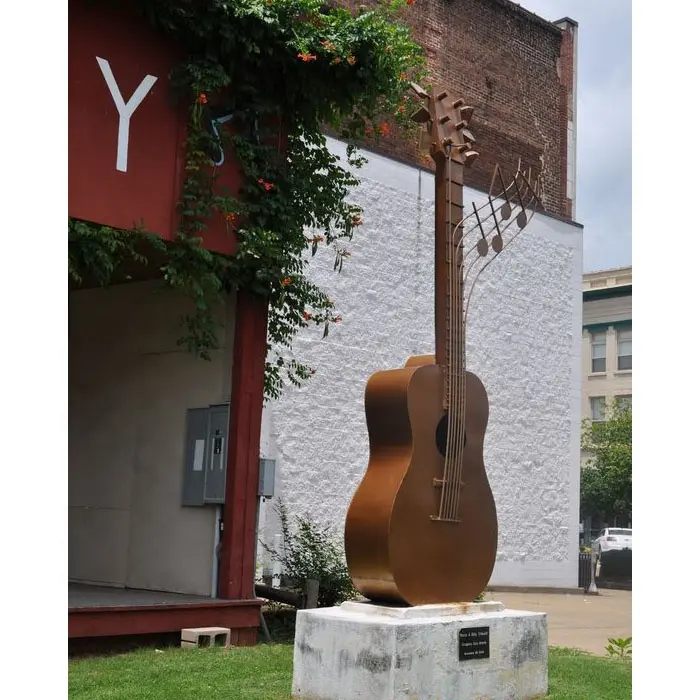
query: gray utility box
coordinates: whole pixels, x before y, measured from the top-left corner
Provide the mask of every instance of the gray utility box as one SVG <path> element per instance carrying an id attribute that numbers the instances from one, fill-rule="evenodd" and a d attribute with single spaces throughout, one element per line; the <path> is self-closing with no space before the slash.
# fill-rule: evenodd
<path id="1" fill-rule="evenodd" d="M 223 504 L 225 500 L 226 474 L 228 444 L 229 404 L 222 404 L 202 408 L 188 409 L 186 420 L 185 460 L 182 491 L 182 506 L 203 506 L 209 504 Z M 260 459 L 259 496 L 270 497 L 274 496 L 275 460 Z"/>
<path id="2" fill-rule="evenodd" d="M 215 405 L 204 408 L 190 409 L 187 411 L 186 432 L 185 463 L 182 494 L 182 504 L 189 506 L 201 506 L 207 504 L 223 504 L 225 499 L 226 465 L 229 409 L 229 405 Z"/>

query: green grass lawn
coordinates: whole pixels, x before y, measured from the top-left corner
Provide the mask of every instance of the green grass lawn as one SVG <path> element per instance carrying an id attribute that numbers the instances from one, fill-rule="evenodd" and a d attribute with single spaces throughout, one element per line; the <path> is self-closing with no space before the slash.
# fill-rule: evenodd
<path id="1" fill-rule="evenodd" d="M 293 646 L 286 644 L 262 644 L 255 647 L 244 648 L 193 650 L 168 649 L 161 652 L 149 649 L 114 656 L 77 659 L 69 661 L 69 697 L 73 700 L 176 700 L 180 698 L 199 700 L 290 700 Z M 567 649 L 551 649 L 549 661 L 549 693 L 546 700 L 628 700 L 631 696 L 631 662 L 598 657 Z"/>

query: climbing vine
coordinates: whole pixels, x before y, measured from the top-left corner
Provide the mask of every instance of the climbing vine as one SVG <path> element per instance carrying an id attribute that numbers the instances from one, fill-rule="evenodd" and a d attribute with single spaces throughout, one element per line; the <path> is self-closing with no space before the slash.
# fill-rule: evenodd
<path id="1" fill-rule="evenodd" d="M 183 344 L 204 359 L 219 345 L 215 309 L 232 289 L 244 290 L 264 296 L 269 300 L 268 343 L 265 385 L 267 398 L 278 397 L 286 380 L 298 386 L 314 369 L 289 357 L 293 339 L 300 329 L 316 323 L 327 336 L 330 325 L 342 320 L 331 298 L 308 275 L 309 262 L 320 245 L 332 247 L 339 272 L 350 255 L 347 245 L 362 224 L 362 210 L 348 198 L 359 181 L 327 147 L 324 132 L 339 134 L 347 143 L 347 161 L 357 167 L 364 163 L 357 146 L 409 127 L 408 81 L 420 79 L 424 65 L 421 51 L 402 20 L 414 0 L 384 0 L 352 10 L 319 0 L 141 0 L 139 5 L 150 22 L 183 47 L 186 58 L 169 76 L 174 95 L 188 106 L 189 120 L 185 174 L 176 239 L 166 247 L 159 238 L 140 231 L 126 232 L 78 221 L 69 221 L 69 275 L 75 284 L 87 276 L 108 285 L 124 262 L 146 262 L 148 245 L 157 257 L 165 284 L 184 292 L 193 301 L 193 310 L 184 320 Z M 200 244 L 207 229 L 217 218 L 237 240 L 236 255 L 226 256 L 208 251 Z M 243 185 L 233 194 L 221 183 L 216 163 L 232 158 L 241 168 Z"/>

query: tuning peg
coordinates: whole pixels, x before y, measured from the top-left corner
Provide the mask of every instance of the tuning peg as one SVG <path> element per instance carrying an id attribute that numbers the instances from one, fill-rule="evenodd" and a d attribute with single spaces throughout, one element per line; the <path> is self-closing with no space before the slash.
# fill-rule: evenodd
<path id="1" fill-rule="evenodd" d="M 464 154 L 464 167 L 470 167 L 478 157 L 479 155 L 477 152 L 468 150 L 469 146 L 465 144 L 458 148 L 460 155 Z"/>
<path id="2" fill-rule="evenodd" d="M 411 120 L 418 123 L 424 123 L 430 120 L 430 112 L 426 107 L 422 106 L 415 112 L 410 116 Z"/>
<path id="3" fill-rule="evenodd" d="M 460 109 L 460 116 L 461 120 L 465 121 L 468 126 L 472 117 L 474 111 L 474 107 L 467 106 Z"/>
<path id="4" fill-rule="evenodd" d="M 464 138 L 468 141 L 475 142 L 475 138 L 471 132 L 467 129 L 467 125 L 463 120 L 454 125 L 457 131 L 462 131 Z"/>
<path id="5" fill-rule="evenodd" d="M 415 83 L 410 83 L 411 88 L 418 97 L 425 99 L 429 98 L 429 94 L 425 90 Z"/>

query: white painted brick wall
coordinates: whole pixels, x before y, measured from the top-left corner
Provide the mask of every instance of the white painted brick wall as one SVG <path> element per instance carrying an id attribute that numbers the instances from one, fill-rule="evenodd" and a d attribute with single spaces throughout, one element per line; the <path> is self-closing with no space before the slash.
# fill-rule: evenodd
<path id="1" fill-rule="evenodd" d="M 499 522 L 499 545 L 492 585 L 577 586 L 580 393 L 581 265 L 581 228 L 553 218 L 537 215 L 518 239 L 481 276 L 473 296 L 467 330 L 467 366 L 483 380 L 489 395 L 491 412 L 485 443 L 485 462 L 496 502 Z M 262 435 L 262 455 L 278 459 L 277 492 L 295 513 L 306 513 L 342 531 L 346 509 L 367 465 L 368 451 L 363 399 L 366 382 L 372 372 L 402 366 L 410 355 L 434 352 L 433 203 L 434 186 L 432 175 L 376 155 L 367 154 L 371 162 L 360 171 L 362 183 L 352 197 L 365 208 L 364 221 L 349 249 L 353 252 L 340 275 L 333 271 L 332 251 L 320 248 L 312 263 L 313 277 L 329 292 L 343 318 L 324 341 L 316 327 L 302 332 L 295 342 L 295 356 L 317 368 L 317 373 L 301 389 L 287 389 L 282 399 L 266 407 Z M 268 502 L 261 511 L 261 538 L 269 543 L 279 527 Z M 484 194 L 465 188 L 464 205 L 484 201 Z M 336 153 L 345 152 L 341 143 L 330 141 Z"/>

